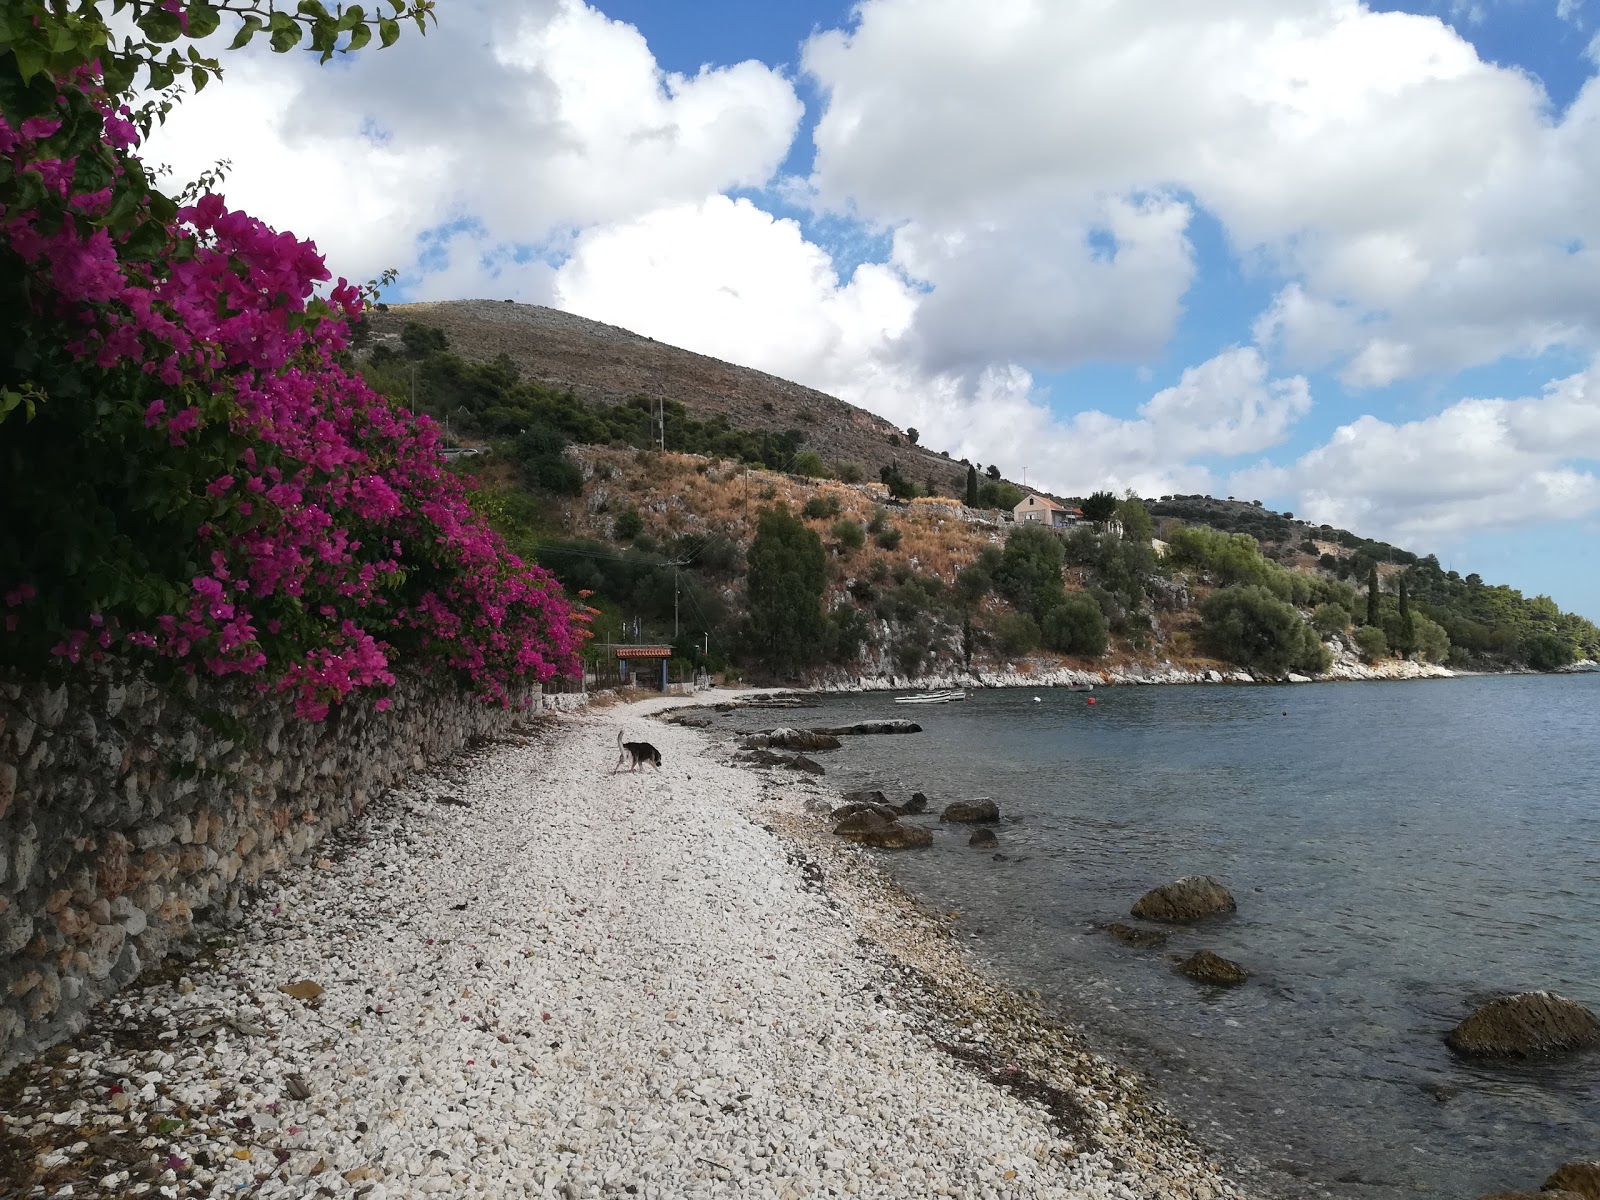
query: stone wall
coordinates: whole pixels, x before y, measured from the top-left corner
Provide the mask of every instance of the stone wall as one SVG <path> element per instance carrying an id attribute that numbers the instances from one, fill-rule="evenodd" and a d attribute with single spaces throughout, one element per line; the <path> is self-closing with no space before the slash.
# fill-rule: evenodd
<path id="1" fill-rule="evenodd" d="M 107 678 L 66 686 L 0 682 L 0 1071 L 79 1028 L 92 1004 L 128 983 L 195 925 L 225 926 L 238 916 L 240 897 L 263 876 L 307 858 L 327 832 L 359 817 L 368 802 L 407 773 L 514 724 L 519 712 L 475 701 L 457 689 L 406 681 L 394 689 L 392 709 L 378 713 L 370 702 L 345 706 L 321 724 L 297 719 L 287 704 L 249 689 L 188 688 L 165 692 L 143 681 Z M 538 691 L 524 698 L 538 711 Z"/>

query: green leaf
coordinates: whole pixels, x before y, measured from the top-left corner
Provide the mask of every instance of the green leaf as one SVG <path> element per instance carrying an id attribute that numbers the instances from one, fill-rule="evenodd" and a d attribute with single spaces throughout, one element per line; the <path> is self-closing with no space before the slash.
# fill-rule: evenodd
<path id="1" fill-rule="evenodd" d="M 219 28 L 221 17 L 219 11 L 203 0 L 194 0 L 187 9 L 187 36 L 198 39 L 208 36 Z"/>
<path id="2" fill-rule="evenodd" d="M 318 0 L 299 0 L 297 10 L 300 14 L 308 16 L 318 20 L 331 19 L 323 4 Z"/>
<path id="3" fill-rule="evenodd" d="M 364 23 L 353 25 L 350 31 L 350 35 L 346 51 L 357 51 L 365 47 L 371 41 L 371 27 Z"/>
<path id="4" fill-rule="evenodd" d="M 182 25 L 178 14 L 159 8 L 150 8 L 137 20 L 137 27 L 154 42 L 167 43 L 177 40 L 182 34 Z"/>
<path id="5" fill-rule="evenodd" d="M 281 12 L 273 12 L 269 22 L 271 48 L 276 52 L 283 53 L 296 47 L 302 39 L 303 31 L 300 25 L 288 14 Z"/>
<path id="6" fill-rule="evenodd" d="M 256 33 L 265 28 L 265 24 L 258 18 L 252 15 L 245 17 L 242 24 L 229 47 L 230 50 L 236 50 L 244 47 Z"/>
<path id="7" fill-rule="evenodd" d="M 194 66 L 191 70 L 190 74 L 192 83 L 197 93 L 203 90 L 210 78 L 207 72 L 199 66 Z"/>
<path id="8" fill-rule="evenodd" d="M 159 91 L 165 89 L 173 83 L 175 77 L 173 71 L 164 65 L 156 61 L 152 61 L 148 64 L 149 78 L 149 87 L 153 90 Z"/>
<path id="9" fill-rule="evenodd" d="M 46 54 L 38 47 L 16 44 L 11 47 L 22 81 L 26 83 L 45 69 Z"/>
<path id="10" fill-rule="evenodd" d="M 384 18 L 379 20 L 380 38 L 380 45 L 384 48 L 391 46 L 400 37 L 400 30 L 397 22 L 391 19 Z"/>

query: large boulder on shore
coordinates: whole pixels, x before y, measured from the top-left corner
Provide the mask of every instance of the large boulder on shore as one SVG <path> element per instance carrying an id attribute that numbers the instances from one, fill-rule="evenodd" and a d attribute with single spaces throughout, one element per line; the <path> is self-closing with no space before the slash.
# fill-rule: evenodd
<path id="1" fill-rule="evenodd" d="M 902 826 L 892 815 L 887 817 L 877 812 L 865 808 L 844 818 L 834 829 L 835 835 L 850 841 L 876 848 L 889 849 L 919 848 L 931 845 L 932 839 L 931 831 L 919 826 Z"/>
<path id="2" fill-rule="evenodd" d="M 915 721 L 900 719 L 861 722 L 845 726 L 827 727 L 813 727 L 810 732 L 827 735 L 909 734 L 923 731 L 922 727 Z"/>
<path id="3" fill-rule="evenodd" d="M 1131 909 L 1132 915 L 1150 920 L 1170 922 L 1188 922 L 1221 913 L 1237 911 L 1235 900 L 1225 887 L 1211 876 L 1189 876 L 1151 890 L 1138 900 Z"/>
<path id="4" fill-rule="evenodd" d="M 1207 950 L 1203 950 L 1195 953 L 1176 968 L 1179 973 L 1201 982 L 1224 986 L 1230 986 L 1242 983 L 1248 978 L 1248 971 L 1240 964 Z"/>
<path id="5" fill-rule="evenodd" d="M 999 821 L 1000 815 L 997 804 L 991 799 L 982 798 L 969 802 L 956 802 L 948 805 L 940 815 L 941 822 L 968 823 L 990 823 Z"/>
<path id="6" fill-rule="evenodd" d="M 819 731 L 781 728 L 764 733 L 752 735 L 740 744 L 744 750 L 769 749 L 796 752 L 814 752 L 838 749 L 842 745 L 837 737 Z"/>
<path id="7" fill-rule="evenodd" d="M 1541 991 L 1515 994 L 1497 999 L 1477 1009 L 1446 1036 L 1446 1044 L 1459 1053 L 1476 1057 L 1517 1057 L 1549 1054 L 1600 1045 L 1600 1019 L 1578 1002 L 1553 993 Z"/>

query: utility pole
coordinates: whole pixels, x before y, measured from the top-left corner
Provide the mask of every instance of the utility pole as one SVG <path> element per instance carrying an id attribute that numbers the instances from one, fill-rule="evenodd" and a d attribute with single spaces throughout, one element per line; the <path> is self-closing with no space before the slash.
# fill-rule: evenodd
<path id="1" fill-rule="evenodd" d="M 674 641 L 679 635 L 679 571 L 676 563 L 674 566 Z"/>

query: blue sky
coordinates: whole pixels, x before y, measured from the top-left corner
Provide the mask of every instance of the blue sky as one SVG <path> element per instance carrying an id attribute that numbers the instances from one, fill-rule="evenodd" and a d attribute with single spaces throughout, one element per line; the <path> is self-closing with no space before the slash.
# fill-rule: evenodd
<path id="1" fill-rule="evenodd" d="M 1099 486 L 1241 495 L 1399 543 L 1600 618 L 1600 568 L 1583 552 L 1600 516 L 1600 370 L 1600 246 L 1586 198 L 1600 174 L 1600 98 L 1589 91 L 1600 0 L 1500 0 L 1403 6 L 1324 0 L 1219 0 L 1213 7 L 1138 0 L 1089 6 L 1010 0 L 872 0 L 851 4 L 541 0 L 526 7 L 462 0 L 437 32 L 334 72 L 253 62 L 189 105 L 160 149 L 189 174 L 221 130 L 255 119 L 267 134 L 235 153 L 234 196 L 264 217 L 316 238 L 336 268 L 358 278 L 396 264 L 406 298 L 503 296 L 559 306 L 814 385 L 924 431 L 924 441 L 1069 494 Z M 348 200 L 337 213 L 291 184 L 304 171 L 344 173 Z"/>

